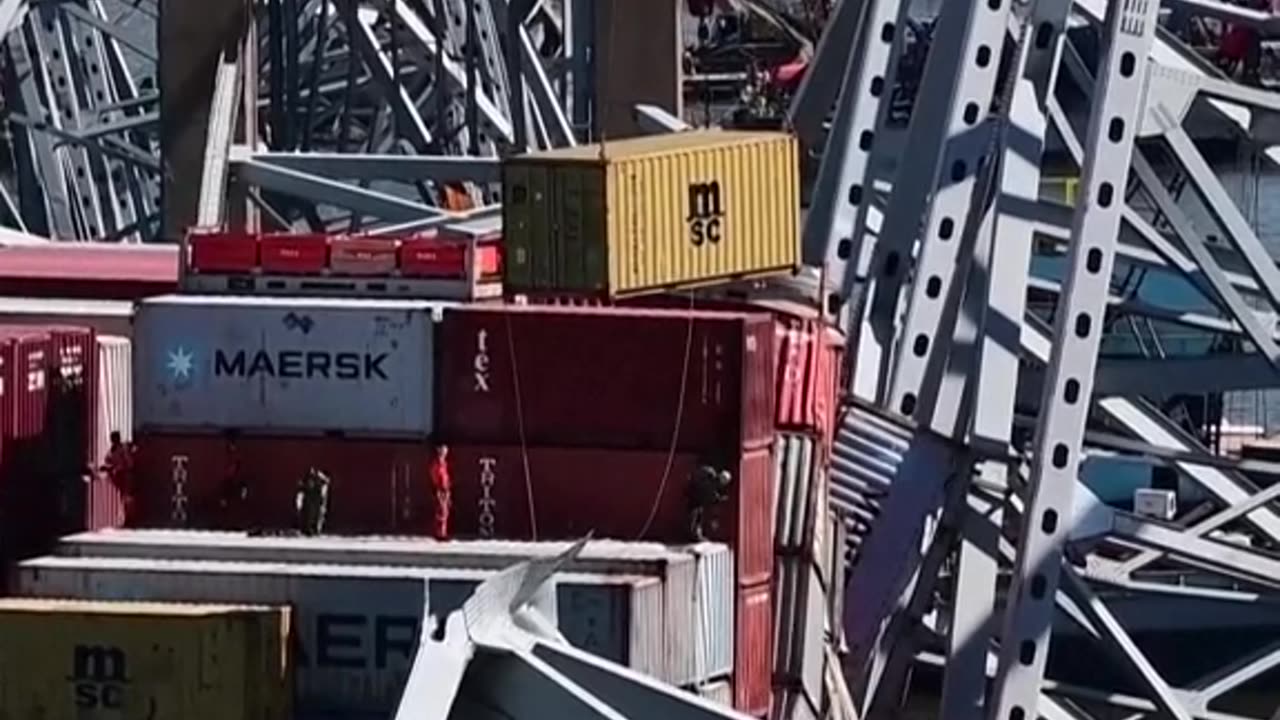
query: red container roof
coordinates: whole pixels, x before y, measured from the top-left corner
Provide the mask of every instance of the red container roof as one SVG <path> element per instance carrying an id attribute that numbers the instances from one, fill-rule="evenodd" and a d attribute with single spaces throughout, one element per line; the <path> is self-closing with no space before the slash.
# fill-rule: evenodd
<path id="1" fill-rule="evenodd" d="M 118 245 L 75 243 L 50 243 L 45 245 L 0 246 L 0 284 L 7 294 L 43 297 L 84 297 L 134 299 L 148 295 L 173 291 L 178 285 L 178 247 L 173 245 Z"/>
<path id="2" fill-rule="evenodd" d="M 703 308 L 687 309 L 664 307 L 660 308 L 601 306 L 536 305 L 495 303 L 482 305 L 471 305 L 459 309 L 469 313 L 557 315 L 562 316 L 587 317 L 656 318 L 668 319 L 675 318 L 711 320 L 768 316 L 768 312 L 764 310 L 753 312 L 744 309 L 740 311 L 713 310 Z"/>

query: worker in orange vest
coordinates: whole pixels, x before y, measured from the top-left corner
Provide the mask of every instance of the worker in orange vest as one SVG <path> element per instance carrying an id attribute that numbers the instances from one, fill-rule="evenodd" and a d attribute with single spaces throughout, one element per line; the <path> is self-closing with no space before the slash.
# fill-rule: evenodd
<path id="1" fill-rule="evenodd" d="M 133 485 L 133 474 L 135 463 L 135 445 L 123 442 L 120 431 L 112 431 L 109 436 L 109 449 L 101 469 L 106 474 L 108 479 L 121 495 L 125 516 L 124 520 L 126 525 L 136 517 L 135 489 Z"/>
<path id="2" fill-rule="evenodd" d="M 434 537 L 439 540 L 446 540 L 449 536 L 449 516 L 451 508 L 451 500 L 452 484 L 448 468 L 448 448 L 444 445 L 440 445 L 435 448 L 435 453 L 429 467 L 429 474 L 434 494 Z"/>

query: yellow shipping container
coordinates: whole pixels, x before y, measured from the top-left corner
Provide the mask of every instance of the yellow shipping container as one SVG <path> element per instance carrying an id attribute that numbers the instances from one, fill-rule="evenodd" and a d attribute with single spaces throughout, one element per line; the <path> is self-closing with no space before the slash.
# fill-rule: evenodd
<path id="1" fill-rule="evenodd" d="M 511 293 L 571 292 L 614 297 L 793 271 L 799 264 L 799 186 L 797 144 L 789 134 L 706 130 L 627 139 L 598 144 L 523 155 L 508 159 L 503 170 L 504 282 Z"/>
<path id="2" fill-rule="evenodd" d="M 292 712 L 292 665 L 288 654 L 291 613 L 289 608 L 273 607 L 13 599 L 1 599 L 0 604 L 0 720 L 84 720 L 129 718 L 133 720 L 287 720 Z"/>

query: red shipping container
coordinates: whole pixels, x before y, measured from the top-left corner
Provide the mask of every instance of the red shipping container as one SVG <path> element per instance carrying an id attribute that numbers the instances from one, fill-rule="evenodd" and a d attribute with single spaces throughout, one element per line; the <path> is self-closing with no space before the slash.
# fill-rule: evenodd
<path id="1" fill-rule="evenodd" d="M 683 543 L 691 540 L 688 495 L 689 480 L 700 463 L 699 455 L 635 451 L 497 446 L 459 445 L 449 447 L 450 470 L 453 481 L 453 531 L 458 538 L 490 537 L 513 540 L 578 538 L 591 531 L 598 538 Z M 769 582 L 773 568 L 771 493 L 773 464 L 770 447 L 744 453 L 736 467 L 731 498 L 708 516 L 707 536 L 734 546 L 739 583 Z"/>
<path id="2" fill-rule="evenodd" d="M 314 275 L 322 274 L 328 268 L 329 252 L 329 237 L 322 234 L 267 233 L 260 236 L 259 244 L 260 263 L 264 273 L 271 274 L 291 274 Z"/>
<path id="3" fill-rule="evenodd" d="M 766 582 L 758 585 L 739 586 L 736 607 L 735 659 L 734 668 L 734 708 L 757 717 L 766 717 L 770 711 L 772 699 L 773 618 L 771 585 Z"/>
<path id="4" fill-rule="evenodd" d="M 17 441 L 38 438 L 44 433 L 48 400 L 48 370 L 53 357 L 50 335 L 44 329 L 36 327 L 0 326 L 0 356 L 4 356 L 5 374 L 3 379 L 6 390 L 4 412 L 7 416 L 8 447 L 11 451 L 19 445 Z"/>
<path id="5" fill-rule="evenodd" d="M 397 267 L 398 242 L 394 239 L 374 237 L 339 237 L 331 240 L 329 246 L 329 266 L 334 274 L 345 276 L 387 276 L 393 274 Z"/>
<path id="6" fill-rule="evenodd" d="M 217 232 L 199 233 L 193 232 L 188 237 L 191 268 L 196 273 L 250 273 L 259 265 L 259 247 L 256 235 L 239 232 Z"/>
<path id="7" fill-rule="evenodd" d="M 837 365 L 840 350 L 838 341 L 821 321 L 779 317 L 776 328 L 777 366 L 777 423 L 780 428 L 812 430 L 819 432 L 824 438 L 829 438 L 834 419 Z"/>
<path id="8" fill-rule="evenodd" d="M 762 300 L 758 305 L 745 300 L 739 301 L 697 298 L 692 306 L 689 297 L 668 294 L 641 297 L 627 300 L 624 305 L 633 307 L 684 308 L 738 312 L 771 312 L 776 320 L 776 373 L 775 384 L 778 428 L 811 430 L 830 440 L 836 408 L 840 361 L 843 355 L 843 339 L 818 314 L 817 310 L 785 301 Z"/>
<path id="9" fill-rule="evenodd" d="M 324 471 L 331 478 L 326 533 L 429 534 L 433 499 L 426 470 L 432 456 L 430 447 L 420 442 L 376 441 L 329 437 L 286 437 L 149 434 L 139 439 L 137 518 L 129 523 L 136 526 L 160 526 L 246 528 L 282 530 L 294 527 L 296 486 L 310 466 Z M 247 503 L 222 506 L 232 466 L 247 487 Z"/>
<path id="10" fill-rule="evenodd" d="M 68 400 L 75 403 L 81 421 L 74 431 L 76 442 L 77 452 L 82 452 L 86 467 L 94 462 L 97 433 L 99 388 L 98 351 L 95 332 L 88 328 L 64 326 L 49 326 L 55 371 L 63 388 L 69 393 Z"/>
<path id="11" fill-rule="evenodd" d="M 400 245 L 399 266 L 402 276 L 417 278 L 455 279 L 471 278 L 480 279 L 497 278 L 501 273 L 501 253 L 500 238 L 475 240 L 446 234 L 405 239 Z"/>
<path id="12" fill-rule="evenodd" d="M 773 325 L 768 315 L 608 308 L 509 306 L 469 306 L 447 310 L 442 324 L 439 433 L 450 442 L 643 449 L 675 449 L 718 454 L 771 444 L 773 433 Z"/>
<path id="13" fill-rule="evenodd" d="M 86 510 L 83 530 L 92 531 L 120 527 L 125 524 L 125 507 L 123 495 L 113 482 L 102 473 L 96 473 L 88 485 Z"/>

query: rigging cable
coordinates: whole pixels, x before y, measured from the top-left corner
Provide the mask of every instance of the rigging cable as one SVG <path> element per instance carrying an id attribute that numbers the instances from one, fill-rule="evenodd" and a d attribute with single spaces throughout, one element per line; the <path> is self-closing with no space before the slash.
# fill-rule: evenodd
<path id="1" fill-rule="evenodd" d="M 523 413 L 522 397 L 517 356 L 514 341 L 514 329 L 510 312 L 503 313 L 505 319 L 507 342 L 512 377 L 518 435 L 520 447 L 530 525 L 531 539 L 537 541 L 538 537 L 535 500 Z"/>
<path id="2" fill-rule="evenodd" d="M 686 400 L 694 334 L 695 319 L 693 313 L 695 300 L 694 291 L 690 290 L 687 323 L 687 330 L 675 418 L 664 470 L 647 518 L 636 540 L 644 539 L 650 530 L 659 510 L 673 467 L 679 441 Z"/>

